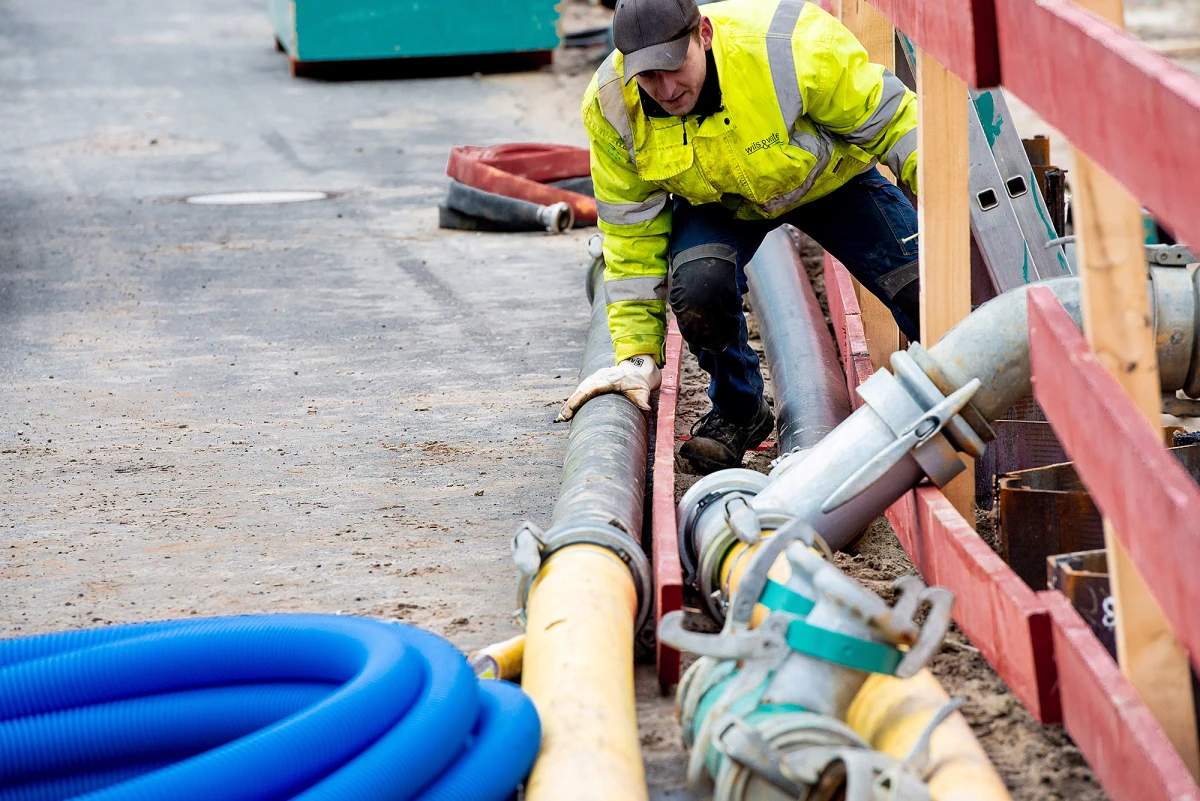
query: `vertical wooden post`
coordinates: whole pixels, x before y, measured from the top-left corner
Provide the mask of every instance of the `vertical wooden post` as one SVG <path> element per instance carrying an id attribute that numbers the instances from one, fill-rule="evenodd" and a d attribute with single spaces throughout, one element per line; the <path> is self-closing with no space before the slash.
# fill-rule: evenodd
<path id="1" fill-rule="evenodd" d="M 864 47 L 871 62 L 881 64 L 889 70 L 895 70 L 894 27 L 865 0 L 840 0 L 840 20 Z M 862 312 L 861 317 L 872 366 L 876 371 L 889 364 L 890 355 L 901 347 L 900 332 L 890 311 L 885 304 L 864 288 L 858 281 L 854 281 L 855 292 Z M 895 181 L 899 176 L 891 176 L 886 166 L 880 165 L 880 172 Z"/>
<path id="2" fill-rule="evenodd" d="M 1081 284 L 1084 331 L 1099 361 L 1109 370 L 1155 427 L 1161 426 L 1161 398 L 1152 313 L 1147 291 L 1148 270 L 1145 259 L 1140 205 L 1121 184 L 1083 154 L 1075 152 L 1072 188 Z M 1200 777 L 1200 758 L 1189 657 L 1165 620 L 1163 613 L 1106 519 L 1105 537 L 1115 616 L 1119 666 L 1162 727 L 1195 779 Z M 1123 28 L 1123 0 L 1079 0 L 1079 5 Z"/>
<path id="3" fill-rule="evenodd" d="M 970 313 L 970 230 L 968 136 L 967 86 L 927 53 L 918 52 L 918 208 L 920 239 L 920 292 L 921 343 L 929 349 L 951 328 Z M 973 528 L 975 524 L 974 485 L 974 463 L 942 491 Z"/>

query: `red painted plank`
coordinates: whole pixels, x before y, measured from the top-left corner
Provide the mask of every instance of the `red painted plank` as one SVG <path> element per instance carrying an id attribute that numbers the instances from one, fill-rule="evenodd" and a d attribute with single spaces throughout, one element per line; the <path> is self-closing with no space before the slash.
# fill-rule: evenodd
<path id="1" fill-rule="evenodd" d="M 1200 666 L 1200 585 L 1193 577 L 1200 563 L 1200 490 L 1180 464 L 1166 451 L 1158 431 L 1144 418 L 1128 395 L 1098 361 L 1079 330 L 1049 288 L 1033 286 L 1029 293 L 1029 324 L 1034 393 L 1099 510 L 1112 522 L 1115 531 L 1141 575 L 1154 579 L 1147 584 L 1171 626 L 1191 656 L 1193 666 Z"/>
<path id="2" fill-rule="evenodd" d="M 927 584 L 943 586 L 955 593 L 954 619 L 1022 703 L 1042 723 L 1056 723 L 1060 717 L 1051 644 L 1050 622 L 1044 607 L 1035 594 L 972 529 L 937 488 L 923 486 L 903 497 L 885 512 L 903 546 Z"/>
<path id="3" fill-rule="evenodd" d="M 871 375 L 873 371 L 861 318 L 861 312 L 850 275 L 843 265 L 827 253 L 824 256 L 824 273 L 827 302 L 834 325 L 837 342 L 852 401 L 856 408 L 862 403 L 855 390 L 859 384 Z"/>
<path id="4" fill-rule="evenodd" d="M 1181 241 L 1200 241 L 1200 194 L 1179 191 L 1179 177 L 1195 173 L 1194 152 L 1200 125 L 1200 80 L 1115 27 L 1066 0 L 995 0 L 999 38 L 999 58 L 1005 86 L 1129 189 L 1140 202 L 1165 221 Z"/>
<path id="5" fill-rule="evenodd" d="M 1115 801 L 1198 801 L 1200 791 L 1164 733 L 1132 687 L 1121 674 L 1117 666 L 1067 599 L 1060 592 L 1042 592 L 1038 598 L 1048 609 L 1052 623 L 1054 655 L 1059 678 L 1063 723 L 1083 753 L 1109 797 Z"/>
<path id="6" fill-rule="evenodd" d="M 869 0 L 874 7 L 898 29 L 907 34 L 916 46 L 930 55 L 973 88 L 988 88 L 999 85 L 1001 74 L 996 42 L 997 38 L 995 0 Z"/>
<path id="7" fill-rule="evenodd" d="M 858 316 L 862 313 L 851 291 L 852 306 L 847 303 L 845 289 L 840 283 L 838 268 L 841 266 L 827 251 L 824 255 L 824 266 L 823 270 L 826 299 L 844 369 L 847 368 L 847 354 L 848 350 L 846 321 L 851 315 Z M 851 371 L 846 369 L 848 378 Z M 853 384 L 851 388 L 853 395 Z M 845 272 L 843 267 L 841 272 Z"/>
<path id="8" fill-rule="evenodd" d="M 669 322 L 666 343 L 666 363 L 662 372 L 662 384 L 659 392 L 653 475 L 652 521 L 653 561 L 655 575 L 656 623 L 660 623 L 664 614 L 682 609 L 683 597 L 683 583 L 677 536 L 674 463 L 675 423 L 681 371 L 682 339 L 674 319 Z M 680 679 L 680 655 L 678 651 L 663 644 L 660 639 L 657 645 L 656 661 L 660 686 L 665 691 Z"/>
<path id="9" fill-rule="evenodd" d="M 847 336 L 849 351 L 849 367 L 847 371 L 847 377 L 851 384 L 851 399 L 853 407 L 857 408 L 862 404 L 862 400 L 854 389 L 873 374 L 874 370 L 867 347 L 867 341 L 860 314 L 846 317 Z"/>

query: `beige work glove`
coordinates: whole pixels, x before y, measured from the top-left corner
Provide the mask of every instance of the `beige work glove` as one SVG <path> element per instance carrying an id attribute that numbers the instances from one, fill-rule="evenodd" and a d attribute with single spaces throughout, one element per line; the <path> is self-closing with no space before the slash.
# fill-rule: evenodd
<path id="1" fill-rule="evenodd" d="M 582 381 L 561 408 L 555 422 L 569 421 L 586 402 L 599 395 L 606 394 L 622 394 L 642 410 L 650 411 L 650 394 L 661 386 L 661 373 L 653 357 L 649 355 L 638 355 L 625 360 L 613 367 L 600 369 Z"/>

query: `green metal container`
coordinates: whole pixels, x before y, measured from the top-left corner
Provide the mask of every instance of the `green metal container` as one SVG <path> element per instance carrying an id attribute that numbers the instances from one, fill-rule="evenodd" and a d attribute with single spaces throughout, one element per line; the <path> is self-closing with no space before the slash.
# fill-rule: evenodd
<path id="1" fill-rule="evenodd" d="M 557 0 L 268 0 L 268 12 L 279 43 L 294 62 L 311 62 L 497 54 L 552 50 L 559 45 Z"/>

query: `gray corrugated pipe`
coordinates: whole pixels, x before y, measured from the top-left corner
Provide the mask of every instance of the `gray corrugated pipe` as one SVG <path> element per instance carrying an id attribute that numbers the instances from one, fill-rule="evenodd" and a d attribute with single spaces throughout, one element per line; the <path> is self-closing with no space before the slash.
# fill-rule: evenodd
<path id="1" fill-rule="evenodd" d="M 958 452 L 977 458 L 994 435 L 989 424 L 1032 390 L 1026 310 L 1026 288 L 1019 288 L 984 304 L 927 351 L 918 344 L 892 355 L 892 371 L 880 370 L 857 390 L 865 403 L 815 447 L 784 459 L 769 478 L 745 504 L 706 504 L 694 496 L 680 504 L 681 539 L 701 561 L 696 582 L 710 592 L 713 579 L 705 576 L 704 565 L 719 565 L 724 555 L 742 536 L 739 530 L 776 528 L 786 518 L 805 520 L 835 549 L 844 546 L 890 505 L 927 476 L 941 487 L 964 469 Z M 1196 347 L 1198 290 L 1186 269 L 1152 269 L 1150 286 L 1163 391 L 1172 393 L 1181 388 L 1191 394 L 1200 392 Z M 1072 277 L 1041 282 L 1053 291 L 1076 322 L 1081 321 L 1079 279 Z M 741 471 L 728 471 L 728 483 L 751 484 Z M 705 479 L 720 483 L 721 472 Z M 743 522 L 757 515 L 758 522 Z"/>
<path id="2" fill-rule="evenodd" d="M 556 551 L 571 544 L 590 543 L 612 550 L 627 564 L 633 575 L 638 596 L 637 630 L 641 630 L 650 614 L 652 589 L 650 568 L 641 546 L 641 535 L 648 447 L 648 428 L 645 414 L 621 395 L 601 395 L 586 403 L 573 418 L 563 469 L 562 481 L 550 528 L 543 533 L 526 523 L 514 539 L 514 547 L 524 578 L 519 587 L 519 604 L 525 606 L 530 582 L 537 573 L 521 560 L 521 546 L 535 546 L 542 562 Z M 592 312 L 579 380 L 614 364 L 614 350 L 608 326 L 606 301 L 603 289 L 603 270 L 591 269 L 588 276 Z"/>

